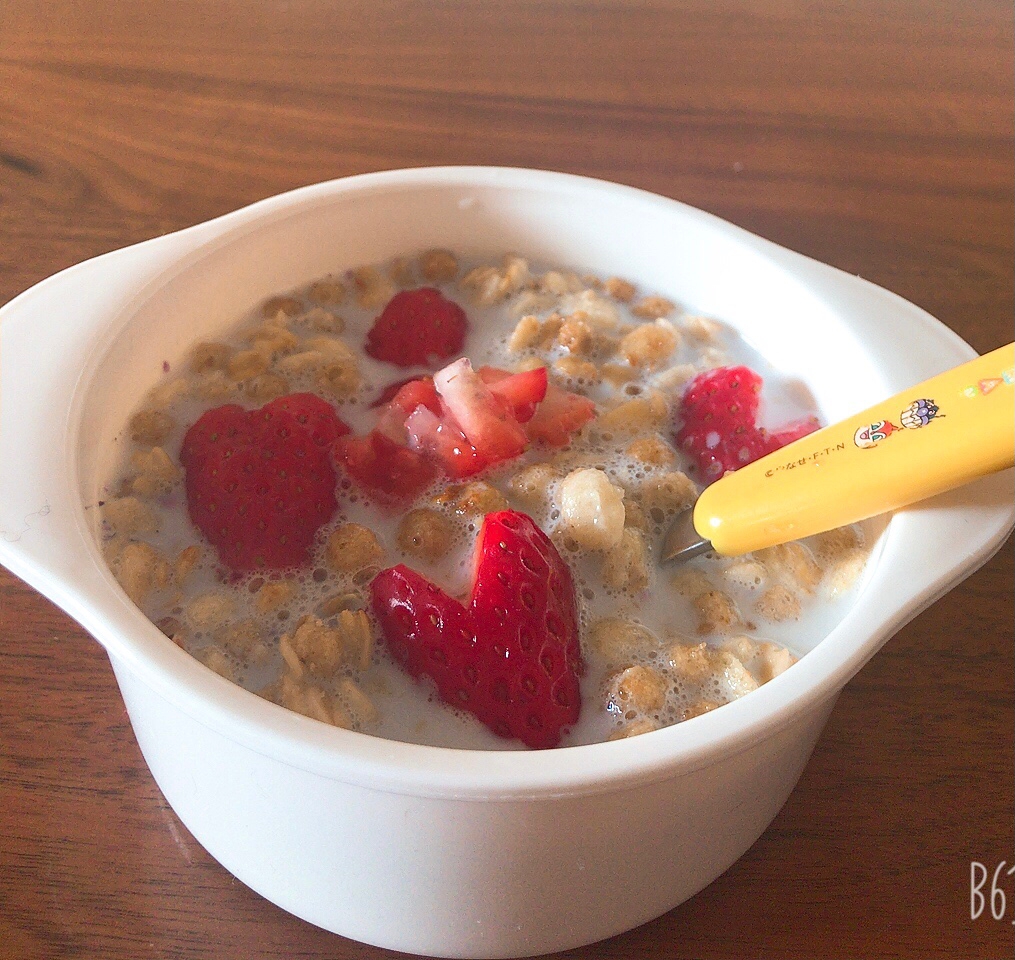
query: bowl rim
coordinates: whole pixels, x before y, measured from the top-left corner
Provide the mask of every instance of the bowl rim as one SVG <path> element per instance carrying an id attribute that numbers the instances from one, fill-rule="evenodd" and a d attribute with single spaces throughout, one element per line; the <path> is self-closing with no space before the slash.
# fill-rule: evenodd
<path id="1" fill-rule="evenodd" d="M 45 565 L 0 538 L 0 560 L 76 618 L 104 645 L 118 674 L 125 668 L 156 694 L 228 738 L 278 762 L 340 780 L 413 795 L 493 800 L 611 791 L 693 770 L 751 748 L 825 705 L 895 631 L 998 550 L 1015 520 L 1015 508 L 994 511 L 986 524 L 976 505 L 947 507 L 980 521 L 977 543 L 945 576 L 936 575 L 903 596 L 887 574 L 889 564 L 927 541 L 928 511 L 902 511 L 893 516 L 880 542 L 881 559 L 872 565 L 861 595 L 825 639 L 788 671 L 723 709 L 634 738 L 543 751 L 517 750 L 476 751 L 405 743 L 331 727 L 290 712 L 219 677 L 174 645 L 126 598 L 107 569 L 86 522 L 76 475 L 71 478 L 76 532 L 111 589 L 101 602 L 67 582 L 54 582 Z M 132 300 L 131 309 L 193 263 L 246 234 L 318 204 L 374 190 L 490 187 L 507 190 L 532 187 L 590 197 L 605 194 L 647 202 L 718 228 L 829 295 L 869 300 L 903 329 L 924 339 L 945 368 L 975 355 L 971 348 L 939 321 L 893 294 L 774 244 L 703 211 L 633 187 L 556 172 L 498 167 L 428 167 L 363 174 L 304 187 L 268 198 L 193 227 L 101 257 L 41 282 L 0 311 L 4 323 L 30 307 L 33 291 L 83 267 L 109 268 L 109 262 L 143 250 L 155 266 Z M 110 344 L 93 350 L 74 388 L 64 449 L 65 462 L 76 464 L 81 409 L 93 375 Z M 123 311 L 105 317 L 107 329 L 115 326 Z M 871 608 L 881 613 L 872 627 Z"/>

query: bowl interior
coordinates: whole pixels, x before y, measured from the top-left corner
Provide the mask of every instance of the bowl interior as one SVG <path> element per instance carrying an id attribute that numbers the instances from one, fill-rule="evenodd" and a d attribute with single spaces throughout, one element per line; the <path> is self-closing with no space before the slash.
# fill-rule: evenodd
<path id="1" fill-rule="evenodd" d="M 330 273 L 436 247 L 448 247 L 469 258 L 491 260 L 511 250 L 538 262 L 631 279 L 641 288 L 668 296 L 682 307 L 730 322 L 775 367 L 807 385 L 827 423 L 844 417 L 915 381 L 907 362 L 927 376 L 965 358 L 969 349 L 930 316 L 890 294 L 776 246 L 698 210 L 630 188 L 546 172 L 476 168 L 444 168 L 369 175 L 304 188 L 153 243 L 148 255 L 156 268 L 117 309 L 94 320 L 96 332 L 65 422 L 70 481 L 77 494 L 77 521 L 102 587 L 47 589 L 150 686 L 193 716 L 254 748 L 331 777 L 444 796 L 514 796 L 528 791 L 601 790 L 636 779 L 656 779 L 675 763 L 706 765 L 718 750 L 739 750 L 831 698 L 898 624 L 906 620 L 986 556 L 1002 525 L 994 505 L 967 558 L 957 562 L 932 545 L 964 531 L 969 516 L 929 512 L 893 519 L 882 542 L 886 562 L 869 564 L 866 586 L 837 629 L 795 668 L 720 711 L 631 740 L 539 753 L 525 751 L 450 757 L 447 750 L 392 742 L 334 729 L 283 710 L 228 683 L 179 650 L 126 601 L 102 562 L 96 509 L 121 458 L 121 434 L 128 417 L 154 383 L 174 376 L 191 344 L 229 329 L 264 298 Z M 917 550 L 933 558 L 902 590 L 887 569 Z M 896 326 L 900 344 L 920 332 L 918 355 L 883 335 Z"/>

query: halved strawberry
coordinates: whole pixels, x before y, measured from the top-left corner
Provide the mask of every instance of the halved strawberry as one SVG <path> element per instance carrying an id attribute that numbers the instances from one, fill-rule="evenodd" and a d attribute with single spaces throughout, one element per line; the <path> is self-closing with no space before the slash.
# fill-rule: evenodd
<path id="1" fill-rule="evenodd" d="M 380 623 L 382 635 L 394 658 L 415 678 L 432 677 L 442 698 L 454 708 L 468 710 L 499 736 L 518 739 L 535 749 L 556 746 L 565 730 L 578 720 L 581 705 L 580 676 L 584 669 L 578 637 L 577 605 L 570 570 L 547 537 L 526 514 L 503 510 L 486 516 L 478 541 L 476 571 L 470 604 L 465 607 L 411 568 L 399 566 L 380 572 L 371 583 L 371 606 Z"/>
<path id="2" fill-rule="evenodd" d="M 468 700 L 480 682 L 476 633 L 471 611 L 415 570 L 401 564 L 380 572 L 370 581 L 371 606 L 380 623 L 383 637 L 393 658 L 414 678 L 428 676 L 435 681 L 441 698 L 453 706 L 460 707 Z M 458 691 L 463 687 L 467 690 L 463 697 Z"/>
<path id="3" fill-rule="evenodd" d="M 589 399 L 562 389 L 552 384 L 548 384 L 545 398 L 537 407 L 533 416 L 526 424 L 526 432 L 529 438 L 553 446 L 563 446 L 569 442 L 573 434 L 595 417 L 595 404 Z"/>
<path id="4" fill-rule="evenodd" d="M 483 366 L 477 370 L 478 375 L 487 385 L 493 395 L 505 401 L 513 417 L 520 423 L 526 423 L 532 418 L 538 405 L 546 396 L 548 384 L 547 371 L 545 367 L 513 374 L 493 367 Z"/>
<path id="5" fill-rule="evenodd" d="M 579 638 L 577 601 L 570 569 L 544 532 L 524 513 L 508 510 L 486 515 L 479 535 L 472 605 L 478 636 L 491 638 L 491 651 L 502 663 L 502 678 L 507 684 L 510 709 L 503 718 L 512 734 L 531 746 L 551 746 L 557 744 L 562 730 L 577 721 L 581 707 L 580 677 L 584 670 Z"/>
<path id="6" fill-rule="evenodd" d="M 392 505 L 406 503 L 414 499 L 435 480 L 437 474 L 434 465 L 420 454 L 397 443 L 377 429 L 364 437 L 343 437 L 335 444 L 335 456 L 351 479 L 364 488 L 381 504 Z"/>
<path id="7" fill-rule="evenodd" d="M 348 429 L 328 403 L 310 395 L 299 394 L 273 401 L 258 410 L 247 411 L 234 404 L 206 411 L 186 432 L 179 457 L 184 468 L 188 511 L 192 521 L 215 547 L 221 561 L 235 573 L 301 566 L 309 560 L 311 546 L 319 529 L 336 512 L 335 473 L 330 456 L 330 443 Z"/>
<path id="8" fill-rule="evenodd" d="M 374 322 L 366 337 L 365 352 L 374 358 L 404 367 L 427 365 L 437 360 L 448 359 L 461 351 L 468 326 L 466 314 L 458 304 L 447 298 L 437 289 L 426 287 L 396 293 Z"/>
<path id="9" fill-rule="evenodd" d="M 700 374 L 689 383 L 682 397 L 679 414 L 683 422 L 676 435 L 677 445 L 695 459 L 699 479 L 708 485 L 725 473 L 739 468 L 816 429 L 819 421 L 812 417 L 792 423 L 771 432 L 758 427 L 756 420 L 760 402 L 762 379 L 756 372 L 744 366 L 716 368 Z"/>
<path id="10" fill-rule="evenodd" d="M 720 414 L 733 422 L 754 425 L 759 407 L 763 380 L 756 372 L 745 366 L 715 368 L 704 372 L 690 381 L 685 388 L 681 401 L 682 407 L 686 414 L 696 421 L 705 422 L 712 414 Z"/>
<path id="11" fill-rule="evenodd" d="M 494 397 L 490 388 L 473 369 L 469 360 L 464 357 L 434 374 L 434 384 L 443 406 L 481 457 L 491 463 L 515 457 L 524 451 L 527 445 L 526 433 L 504 404 Z"/>
<path id="12" fill-rule="evenodd" d="M 350 432 L 350 428 L 338 417 L 333 407 L 322 398 L 314 394 L 304 392 L 286 395 L 278 398 L 265 405 L 261 411 L 283 410 L 293 415 L 318 446 L 329 447 L 340 437 Z"/>
<path id="13" fill-rule="evenodd" d="M 790 422 L 775 431 L 762 431 L 766 436 L 767 452 L 772 452 L 816 431 L 821 427 L 818 417 L 810 416 Z"/>

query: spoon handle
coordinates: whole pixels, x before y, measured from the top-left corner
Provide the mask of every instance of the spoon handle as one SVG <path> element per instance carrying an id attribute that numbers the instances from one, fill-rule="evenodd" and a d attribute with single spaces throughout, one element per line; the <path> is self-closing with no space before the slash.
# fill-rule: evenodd
<path id="1" fill-rule="evenodd" d="M 726 476 L 704 489 L 693 511 L 693 527 L 720 555 L 738 555 L 839 527 L 917 502 L 1013 465 L 1015 458 L 1015 345 L 1010 344 L 921 383 L 836 424 L 826 427 Z"/>

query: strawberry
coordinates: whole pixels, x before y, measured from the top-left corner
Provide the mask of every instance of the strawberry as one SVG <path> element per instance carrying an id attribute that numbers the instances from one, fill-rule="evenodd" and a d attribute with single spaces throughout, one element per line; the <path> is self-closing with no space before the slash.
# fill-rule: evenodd
<path id="1" fill-rule="evenodd" d="M 531 440 L 541 442 L 550 446 L 562 446 L 567 444 L 573 435 L 595 416 L 595 404 L 588 399 L 550 384 L 547 388 L 545 398 L 537 407 L 533 416 L 526 424 L 526 433 Z"/>
<path id="2" fill-rule="evenodd" d="M 424 377 L 402 382 L 382 410 L 376 428 L 404 446 L 406 440 L 406 420 L 420 405 L 435 414 L 441 414 L 440 400 L 434 387 L 432 378 Z"/>
<path id="3" fill-rule="evenodd" d="M 524 453 L 533 437 L 560 446 L 596 412 L 592 402 L 548 384 L 546 368 L 513 374 L 487 365 L 474 372 L 469 360 L 463 357 L 431 376 L 415 378 L 388 385 L 372 405 L 381 407 L 374 432 L 391 442 L 383 445 L 378 439 L 354 438 L 337 448 L 350 476 L 389 502 L 406 501 L 428 485 L 438 470 L 457 480 Z M 397 461 L 398 480 L 386 475 L 385 470 Z M 406 448 L 414 457 L 396 454 L 396 448 Z M 428 473 L 419 462 L 431 465 Z M 549 412 L 539 416 L 545 406 Z"/>
<path id="4" fill-rule="evenodd" d="M 440 413 L 440 402 L 432 377 L 424 377 L 411 380 L 403 384 L 390 400 L 390 405 L 407 417 L 417 406 L 422 405 L 436 413 Z"/>
<path id="5" fill-rule="evenodd" d="M 366 337 L 365 352 L 372 357 L 404 367 L 428 365 L 434 361 L 448 359 L 461 351 L 468 326 L 466 314 L 458 304 L 448 299 L 437 289 L 426 287 L 396 293 L 375 320 Z"/>
<path id="6" fill-rule="evenodd" d="M 335 444 L 335 456 L 350 478 L 367 490 L 370 495 L 383 505 L 392 506 L 411 501 L 435 480 L 436 472 L 434 466 L 420 454 L 396 442 L 376 428 L 367 437 L 343 437 Z"/>
<path id="7" fill-rule="evenodd" d="M 258 410 L 248 411 L 234 404 L 208 410 L 187 430 L 181 450 L 188 510 L 193 523 L 215 547 L 222 562 L 236 574 L 300 566 L 308 562 L 314 537 L 336 511 L 335 473 L 330 456 L 330 444 L 349 430 L 328 403 L 310 394 L 295 394 L 272 401 Z"/>
<path id="8" fill-rule="evenodd" d="M 479 681 L 477 639 L 471 611 L 447 594 L 418 572 L 401 564 L 381 571 L 372 579 L 370 586 L 372 607 L 381 624 L 382 634 L 394 659 L 414 678 L 429 676 L 437 682 L 438 692 L 445 701 L 456 706 L 469 700 L 469 693 L 459 696 L 458 685 L 465 678 L 473 688 Z"/>
<path id="9" fill-rule="evenodd" d="M 452 478 L 458 479 L 473 475 L 484 469 L 489 463 L 468 440 L 450 416 L 441 417 L 422 404 L 405 420 L 404 427 L 409 447 L 436 463 Z"/>
<path id="10" fill-rule="evenodd" d="M 766 433 L 768 452 L 772 452 L 816 431 L 820 426 L 820 422 L 814 415 L 793 421 L 774 431 L 770 431 Z"/>
<path id="11" fill-rule="evenodd" d="M 522 702 L 533 696 L 575 713 L 561 724 L 575 722 L 580 704 L 578 677 L 583 669 L 579 641 L 577 601 L 570 570 L 550 540 L 527 514 L 506 510 L 486 515 L 477 544 L 476 572 L 472 595 L 473 611 L 483 632 L 504 642 L 505 656 L 516 658 L 537 675 L 530 678 L 522 668 L 512 695 Z"/>
<path id="12" fill-rule="evenodd" d="M 530 421 L 539 404 L 546 396 L 548 384 L 546 367 L 542 367 L 513 374 L 493 367 L 483 366 L 478 369 L 478 374 L 494 396 L 504 401 L 512 415 L 520 424 Z"/>
<path id="13" fill-rule="evenodd" d="M 434 385 L 440 397 L 445 414 L 450 416 L 482 458 L 491 463 L 515 457 L 524 451 L 527 445 L 526 433 L 504 402 L 495 397 L 490 388 L 473 369 L 469 360 L 462 358 L 437 372 L 434 377 Z"/>
<path id="14" fill-rule="evenodd" d="M 386 406 L 398 394 L 402 387 L 422 379 L 417 377 L 409 377 L 391 383 L 384 387 L 376 399 L 369 404 L 370 409 Z"/>
<path id="15" fill-rule="evenodd" d="M 756 425 L 763 378 L 745 366 L 717 368 L 698 375 L 687 386 L 681 399 L 680 414 L 683 423 L 676 435 L 677 445 L 695 459 L 699 479 L 706 485 L 721 477 L 725 472 L 735 470 L 813 431 L 819 425 L 815 417 L 797 421 L 770 432 Z"/>
<path id="16" fill-rule="evenodd" d="M 348 433 L 350 429 L 336 414 L 334 408 L 326 401 L 317 395 L 309 393 L 297 393 L 284 396 L 272 401 L 262 409 L 266 411 L 280 410 L 292 414 L 308 433 L 318 446 L 330 448 L 336 439 Z"/>
<path id="17" fill-rule="evenodd" d="M 442 699 L 456 709 L 468 710 L 499 736 L 518 739 L 533 748 L 556 747 L 566 729 L 577 722 L 581 704 L 580 676 L 584 669 L 578 638 L 577 604 L 570 571 L 550 541 L 527 515 L 508 510 L 487 515 L 479 536 L 472 595 L 465 607 L 417 572 L 401 565 L 380 572 L 371 583 L 371 605 L 391 654 L 413 678 L 431 677 Z"/>
<path id="18" fill-rule="evenodd" d="M 720 411 L 737 423 L 754 425 L 760 402 L 760 395 L 763 383 L 762 378 L 747 366 L 715 368 L 698 375 L 686 385 L 681 403 L 684 409 L 690 416 L 703 420 L 716 411 Z"/>

